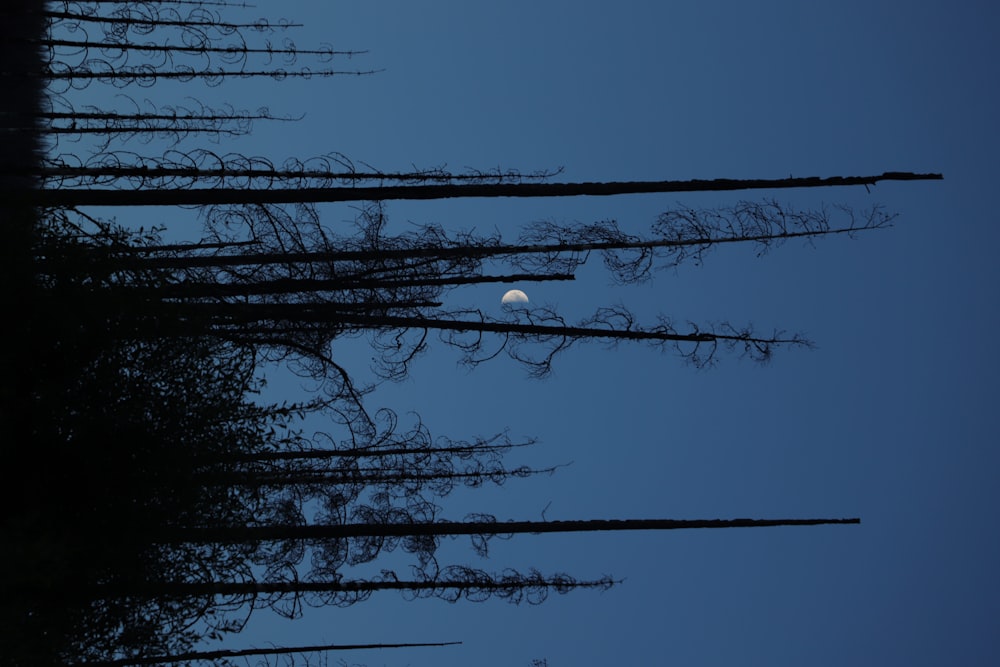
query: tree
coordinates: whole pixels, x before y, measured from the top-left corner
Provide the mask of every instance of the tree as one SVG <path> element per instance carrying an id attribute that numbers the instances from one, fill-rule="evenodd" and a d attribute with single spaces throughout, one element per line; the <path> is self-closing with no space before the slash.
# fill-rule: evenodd
<path id="1" fill-rule="evenodd" d="M 228 204 L 271 204 L 439 199 L 445 198 L 512 197 L 558 197 L 603 196 L 630 194 L 711 191 L 730 191 L 750 189 L 777 189 L 855 185 L 869 186 L 884 180 L 941 180 L 941 174 L 920 174 L 909 172 L 885 172 L 879 176 L 817 177 L 770 179 L 734 179 L 585 183 L 530 183 L 415 185 L 286 189 L 272 189 L 258 192 L 239 189 L 196 189 L 148 192 L 108 190 L 60 190 L 43 192 L 38 199 L 40 203 L 52 206 L 130 206 L 173 205 L 202 206 Z"/>
<path id="2" fill-rule="evenodd" d="M 73 667 L 125 667 L 131 665 L 139 665 L 173 663 L 181 661 L 221 661 L 225 665 L 229 665 L 228 659 L 251 656 L 320 653 L 335 651 L 396 648 L 437 647 L 457 645 L 462 642 L 438 642 L 432 643 L 370 644 L 331 644 L 261 649 L 194 651 L 180 654 L 152 656 L 143 658 L 113 660 L 96 662 L 79 663 Z"/>
<path id="3" fill-rule="evenodd" d="M 376 204 L 362 210 L 355 233 L 346 237 L 322 225 L 316 210 L 308 205 L 293 211 L 274 205 L 215 207 L 204 214 L 210 234 L 205 243 L 187 246 L 99 247 L 80 255 L 88 273 L 118 285 L 123 298 L 140 299 L 144 308 L 132 307 L 133 314 L 154 317 L 142 326 L 160 336 L 168 328 L 155 318 L 168 314 L 178 335 L 205 334 L 278 354 L 302 356 L 312 364 L 315 376 L 344 383 L 345 371 L 325 353 L 331 339 L 371 331 L 378 374 L 388 378 L 405 377 L 410 361 L 427 345 L 428 331 L 439 330 L 444 341 L 461 352 L 463 361 L 473 366 L 503 350 L 541 376 L 549 373 L 554 357 L 577 341 L 589 339 L 640 341 L 673 346 L 680 355 L 699 366 L 714 363 L 718 349 L 737 349 L 759 361 L 766 361 L 778 345 L 808 345 L 801 336 L 776 332 L 766 335 L 726 323 L 680 329 L 664 316 L 653 326 L 640 326 L 625 307 L 603 308 L 581 322 L 571 323 L 547 309 L 511 309 L 502 320 L 475 310 L 441 308 L 442 297 L 453 288 L 471 283 L 570 280 L 594 253 L 600 253 L 611 278 L 622 285 L 647 281 L 657 271 L 689 261 L 701 263 L 713 247 L 733 243 L 754 244 L 761 252 L 790 239 L 857 233 L 887 227 L 893 218 L 878 208 L 860 214 L 846 209 L 798 211 L 774 202 L 744 202 L 728 209 L 701 211 L 685 209 L 664 212 L 646 237 L 623 232 L 613 220 L 574 226 L 541 223 L 528 226 L 514 242 L 466 233 L 450 234 L 441 228 L 427 225 L 405 235 L 387 236 L 384 209 Z M 66 253 L 49 252 L 51 264 L 66 265 Z M 491 266 L 503 267 L 501 273 L 487 273 Z"/>
<path id="4" fill-rule="evenodd" d="M 163 105 L 158 107 L 149 102 L 141 105 L 133 99 L 125 97 L 129 110 L 102 110 L 89 105 L 78 111 L 64 98 L 50 101 L 63 103 L 59 110 L 41 111 L 38 117 L 50 122 L 45 132 L 58 139 L 64 135 L 79 142 L 85 135 L 97 135 L 99 143 L 95 147 L 101 157 L 102 168 L 90 167 L 100 172 L 92 182 L 99 182 L 109 170 L 107 165 L 109 154 L 105 153 L 112 143 L 126 143 L 135 138 L 147 144 L 156 139 L 167 139 L 176 144 L 195 134 L 218 143 L 222 138 L 249 135 L 255 120 L 289 121 L 294 119 L 272 115 L 265 107 L 253 112 L 234 109 L 228 105 L 221 108 L 210 108 L 193 100 L 187 105 Z M 66 164 L 63 160 L 80 159 L 76 154 L 50 158 L 47 162 L 51 166 L 41 167 L 41 176 L 51 183 L 59 183 L 60 178 L 81 177 L 88 173 L 88 168 Z"/>
<path id="5" fill-rule="evenodd" d="M 384 172 L 336 153 L 288 162 L 177 146 L 188 140 L 249 131 L 249 122 L 279 119 L 268 111 L 246 112 L 194 102 L 183 107 L 127 100 L 130 111 L 74 105 L 71 91 L 99 82 L 119 88 L 175 80 L 215 84 L 230 77 L 336 76 L 337 70 L 288 69 L 301 55 L 323 59 L 363 53 L 271 45 L 269 38 L 293 23 L 226 21 L 214 4 L 177 2 L 67 3 L 36 15 L 49 19 L 48 35 L 18 43 L 44 47 L 47 60 L 25 81 L 47 79 L 51 103 L 37 115 L 56 136 L 98 137 L 93 154 L 56 156 L 4 167 L 4 186 L 12 206 L 36 206 L 39 217 L 21 240 L 32 310 L 24 348 L 37 363 L 27 398 L 18 403 L 32 418 L 30 462 L 5 476 L 8 503 L 47 483 L 63 489 L 31 513 L 5 517 L 5 532 L 17 547 L 5 554 L 2 610 L 6 631 L 23 635 L 12 655 L 15 665 L 78 660 L 118 664 L 194 658 L 194 642 L 239 631 L 249 614 L 263 607 L 294 618 L 306 604 L 350 606 L 381 590 L 398 590 L 411 597 L 539 602 L 550 592 L 611 586 L 611 577 L 589 579 L 437 562 L 442 539 L 469 534 L 476 554 L 485 555 L 491 539 L 516 533 L 856 523 L 857 519 L 501 521 L 485 513 L 444 521 L 442 502 L 459 486 L 482 486 L 555 471 L 506 465 L 501 456 L 530 442 L 512 442 L 505 433 L 465 440 L 432 437 L 419 418 L 405 429 L 391 410 L 369 411 L 363 386 L 328 351 L 337 337 L 368 335 L 376 352 L 374 370 L 382 379 L 404 378 L 433 333 L 472 366 L 505 352 L 542 377 L 558 355 L 581 340 L 639 341 L 672 348 L 697 367 L 711 364 L 727 348 L 765 362 L 778 347 L 808 345 L 802 336 L 723 323 L 678 325 L 666 317 L 642 326 L 625 307 L 607 307 L 576 323 L 547 308 L 513 308 L 496 318 L 473 308 L 444 307 L 444 295 L 462 284 L 570 280 L 589 258 L 600 255 L 611 279 L 627 285 L 651 279 L 656 270 L 702 259 L 717 246 L 744 242 L 764 251 L 789 239 L 856 233 L 886 227 L 892 218 L 880 209 L 799 211 L 770 200 L 705 211 L 679 209 L 665 212 L 645 235 L 626 233 L 612 220 L 579 225 L 534 224 L 515 234 L 484 236 L 426 225 L 391 234 L 382 201 L 447 197 L 541 197 L 856 185 L 940 177 L 892 171 L 876 176 L 763 180 L 553 183 L 554 172 L 422 169 Z M 199 205 L 207 230 L 200 240 L 167 244 L 156 230 L 135 232 L 98 219 L 84 209 L 90 205 L 129 206 Z M 324 383 L 321 397 L 301 404 L 262 405 L 255 399 L 268 363 L 289 363 Z M 364 201 L 352 235 L 337 234 L 322 222 L 316 202 Z M 412 556 L 411 579 L 385 568 L 375 577 L 349 574 L 395 549 Z M 170 149 L 147 157 L 117 146 L 132 138 L 154 141 L 165 133 Z M 331 430 L 306 437 L 297 421 L 305 412 L 324 416 Z"/>
<path id="6" fill-rule="evenodd" d="M 297 26 L 284 21 L 273 25 L 264 20 L 251 23 L 225 22 L 218 13 L 199 3 L 143 2 L 122 3 L 118 7 L 102 13 L 102 3 L 64 3 L 62 10 L 44 10 L 40 12 L 50 23 L 49 35 L 36 40 L 36 44 L 50 51 L 44 76 L 53 84 L 84 88 L 96 80 L 119 87 L 134 85 L 147 87 L 166 79 L 189 81 L 197 78 L 214 85 L 229 77 L 271 77 L 276 79 L 322 77 L 361 72 L 343 72 L 325 68 L 315 71 L 307 67 L 290 69 L 301 55 L 313 56 L 325 64 L 337 56 L 354 56 L 359 52 L 333 50 L 330 46 L 302 51 L 287 37 L 279 47 L 267 42 L 261 48 L 252 48 L 246 41 L 247 30 L 268 36 Z M 159 34 L 164 31 L 178 41 L 138 42 L 131 40 Z M 262 55 L 269 68 L 254 70 L 250 59 Z M 99 39 L 89 39 L 87 27 L 95 28 L 103 34 Z M 85 39 L 60 37 L 61 33 L 76 36 L 82 33 Z M 269 66 L 275 59 L 281 61 L 281 67 Z M 76 63 L 69 62 L 68 57 L 76 57 Z"/>

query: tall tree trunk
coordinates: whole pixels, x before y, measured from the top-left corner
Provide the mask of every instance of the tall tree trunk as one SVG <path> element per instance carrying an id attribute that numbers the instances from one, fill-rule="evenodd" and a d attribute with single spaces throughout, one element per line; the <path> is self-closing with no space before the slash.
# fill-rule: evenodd
<path id="1" fill-rule="evenodd" d="M 406 524 L 295 525 L 217 528 L 187 528 L 160 531 L 152 538 L 159 543 L 231 543 L 297 539 L 319 540 L 367 536 L 387 536 L 497 535 L 501 534 L 532 533 L 661 530 L 704 528 L 729 528 L 795 526 L 834 524 L 860 524 L 860 518 L 820 519 L 685 519 L 646 519 L 610 520 L 442 522 Z"/>
<path id="2" fill-rule="evenodd" d="M 544 274 L 526 274 L 452 276 L 444 277 L 387 278 L 353 279 L 349 276 L 325 279 L 277 278 L 260 282 L 198 283 L 194 281 L 155 288 L 125 288 L 142 293 L 147 291 L 150 296 L 181 299 L 188 298 L 248 296 L 255 295 L 296 294 L 323 292 L 348 292 L 353 290 L 374 289 L 392 290 L 409 287 L 446 286 L 481 284 L 561 281 L 575 280 L 573 274 Z"/>
<path id="3" fill-rule="evenodd" d="M 376 485 L 401 484 L 406 482 L 453 481 L 458 485 L 473 481 L 487 482 L 555 472 L 555 467 L 541 469 L 500 469 L 484 468 L 480 471 L 425 473 L 402 470 L 382 470 L 370 468 L 353 471 L 320 470 L 245 472 L 206 473 L 195 477 L 198 483 L 206 485 L 247 487 L 252 488 L 270 486 L 337 485 Z"/>
<path id="4" fill-rule="evenodd" d="M 399 643 L 377 644 L 334 644 L 288 647 L 276 647 L 261 649 L 225 649 L 212 651 L 190 652 L 168 655 L 127 658 L 103 661 L 76 663 L 71 667 L 124 667 L 136 665 L 149 665 L 187 661 L 202 661 L 263 655 L 281 655 L 297 653 L 312 653 L 332 651 L 425 647 L 438 647 L 459 645 L 463 642 L 435 642 L 433 643 Z"/>
<path id="5" fill-rule="evenodd" d="M 411 591 L 447 589 L 464 590 L 472 589 L 483 590 L 504 590 L 520 586 L 516 581 L 494 580 L 486 581 L 481 579 L 459 580 L 410 580 L 317 582 L 311 581 L 250 582 L 229 583 L 221 582 L 197 583 L 172 583 L 142 582 L 134 584 L 99 586 L 94 589 L 104 596 L 127 596 L 160 597 L 245 596 L 335 592 L 368 592 L 392 590 L 401 591 Z M 587 588 L 608 587 L 613 583 L 605 580 L 574 582 L 573 587 Z M 529 582 L 534 586 L 558 585 L 564 582 L 556 580 L 538 580 Z"/>
<path id="6" fill-rule="evenodd" d="M 99 205 L 104 206 L 251 204 L 258 203 L 298 203 L 490 197 L 526 197 L 605 196 L 626 194 L 761 189 L 776 189 L 855 185 L 869 186 L 885 180 L 938 180 L 944 177 L 939 174 L 919 174 L 907 172 L 886 172 L 877 176 L 827 177 L 809 177 L 774 179 L 734 179 L 607 182 L 464 184 L 249 190 L 237 188 L 227 189 L 197 189 L 150 191 L 100 190 L 50 190 L 39 193 L 41 204 L 51 206 Z"/>
<path id="7" fill-rule="evenodd" d="M 621 250 L 650 250 L 660 248 L 777 241 L 797 238 L 856 233 L 865 229 L 876 228 L 880 222 L 871 226 L 808 229 L 797 231 L 780 231 L 768 234 L 627 240 L 515 244 L 491 244 L 485 241 L 479 245 L 419 246 L 370 250 L 343 250 L 327 249 L 306 251 L 264 252 L 240 254 L 157 256 L 136 256 L 142 253 L 161 252 L 161 247 L 113 249 L 116 253 L 128 252 L 134 257 L 103 259 L 108 269 L 124 268 L 137 270 L 243 266 L 258 266 L 274 264 L 289 265 L 310 263 L 367 262 L 379 260 L 429 258 L 435 260 L 454 258 L 483 258 L 537 254 L 576 253 L 592 251 Z M 162 246 L 162 252 L 174 250 L 186 251 L 184 247 Z M 207 243 L 200 246 L 192 244 L 191 251 L 212 247 Z M 108 253 L 104 248 L 95 248 L 94 252 Z M 250 245 L 258 242 L 232 242 Z"/>
<path id="8" fill-rule="evenodd" d="M 179 313 L 213 317 L 220 331 L 261 334 L 269 331 L 275 333 L 292 330 L 305 323 L 327 323 L 338 326 L 372 329 L 427 329 L 462 332 L 481 332 L 530 336 L 559 336 L 569 339 L 605 339 L 640 341 L 662 341 L 708 343 L 719 341 L 734 341 L 765 345 L 808 345 L 802 338 L 757 338 L 748 334 L 701 332 L 682 334 L 660 327 L 648 329 L 621 329 L 559 325 L 531 324 L 514 322 L 463 320 L 356 313 L 337 303 L 281 304 L 185 303 L 176 307 Z M 279 324 L 273 326 L 251 327 L 249 322 L 276 321 L 294 323 L 290 328 Z M 373 304 L 368 309 L 373 310 L 386 305 Z"/>
<path id="9" fill-rule="evenodd" d="M 308 449 L 296 451 L 263 452 L 255 454 L 235 455 L 224 460 L 238 462 L 256 462 L 311 459 L 350 458 L 378 458 L 398 455 L 451 454 L 495 452 L 504 452 L 511 448 L 533 445 L 533 441 L 524 443 L 510 443 L 498 445 L 480 444 L 471 444 L 455 446 L 431 447 L 385 447 L 373 446 L 338 449 Z"/>

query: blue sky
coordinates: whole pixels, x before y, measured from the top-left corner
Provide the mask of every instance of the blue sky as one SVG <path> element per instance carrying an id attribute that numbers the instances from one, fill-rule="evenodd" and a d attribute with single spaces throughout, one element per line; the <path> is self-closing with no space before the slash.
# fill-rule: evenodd
<path id="1" fill-rule="evenodd" d="M 477 200 L 388 204 L 391 220 L 512 233 L 533 220 L 588 221 L 615 218 L 626 230 L 642 230 L 670 207 L 723 205 L 770 196 L 801 207 L 882 204 L 899 215 L 893 228 L 846 239 L 787 244 L 758 259 L 752 248 L 728 248 L 640 287 L 613 288 L 596 265 L 571 283 L 522 286 L 534 303 L 553 304 L 572 318 L 607 303 L 625 302 L 647 318 L 663 313 L 700 322 L 724 320 L 805 332 L 818 348 L 782 352 L 765 368 L 730 357 L 704 372 L 647 347 L 582 345 L 561 356 L 554 377 L 536 382 L 504 357 L 468 373 L 444 345 L 431 346 L 404 382 L 379 388 L 370 402 L 420 414 L 434 432 L 461 438 L 504 430 L 541 439 L 534 451 L 511 456 L 510 463 L 574 463 L 555 476 L 457 496 L 452 515 L 484 510 L 505 518 L 689 518 L 862 516 L 861 526 L 599 535 L 521 536 L 497 546 L 484 568 L 535 567 L 587 577 L 610 573 L 627 580 L 612 591 L 556 596 L 540 607 L 402 600 L 391 593 L 350 609 L 313 609 L 291 623 L 261 612 L 235 644 L 463 640 L 462 647 L 336 656 L 371 665 L 524 665 L 543 657 L 552 665 L 653 664 L 700 665 L 995 664 L 1000 650 L 1000 558 L 996 398 L 998 299 L 996 180 L 1000 11 L 987 2 L 504 2 L 331 2 L 260 3 L 249 14 L 286 17 L 307 24 L 292 35 L 302 47 L 326 40 L 339 49 L 369 49 L 346 66 L 384 70 L 373 76 L 188 88 L 184 95 L 306 116 L 299 124 L 258 124 L 253 136 L 224 147 L 278 159 L 336 151 L 386 170 L 420 167 L 563 169 L 565 181 L 857 175 L 896 170 L 943 172 L 942 182 L 884 183 L 874 188 L 542 200 Z M 477 287 L 454 293 L 455 303 L 498 309 L 503 287 Z M 363 377 L 369 355 L 357 341 L 333 346 L 347 368 Z M 354 218 L 349 206 L 325 206 L 322 213 L 334 228 Z M 275 375 L 272 390 L 297 396 L 299 383 Z M 476 562 L 465 542 L 454 543 L 454 562 Z"/>

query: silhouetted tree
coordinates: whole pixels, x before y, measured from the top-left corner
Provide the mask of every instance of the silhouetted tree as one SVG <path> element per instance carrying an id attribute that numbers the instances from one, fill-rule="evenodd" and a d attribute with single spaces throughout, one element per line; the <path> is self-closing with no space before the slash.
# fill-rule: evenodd
<path id="1" fill-rule="evenodd" d="M 336 153 L 311 157 L 307 159 L 289 158 L 278 164 L 269 158 L 231 153 L 221 154 L 204 148 L 165 151 L 162 155 L 145 155 L 123 150 L 106 150 L 111 140 L 125 141 L 135 134 L 147 134 L 147 140 L 166 135 L 175 146 L 192 133 L 210 134 L 213 138 L 248 133 L 251 120 L 291 120 L 275 117 L 265 110 L 254 115 L 241 111 L 212 116 L 185 113 L 167 119 L 168 114 L 114 114 L 107 112 L 94 112 L 82 118 L 64 111 L 52 119 L 72 118 L 73 127 L 53 127 L 56 134 L 80 134 L 77 128 L 95 118 L 105 123 L 107 136 L 91 155 L 62 154 L 46 159 L 36 173 L 50 189 L 92 188 L 177 190 L 190 187 L 207 188 L 306 188 L 331 187 L 344 184 L 389 183 L 481 184 L 539 182 L 551 177 L 557 171 L 524 173 L 511 169 L 469 170 L 459 173 L 433 168 L 400 172 L 389 172 L 354 163 L 346 156 Z M 99 127 L 88 129 L 88 133 L 105 134 Z M 165 124 L 152 126 L 156 120 Z"/>
<path id="2" fill-rule="evenodd" d="M 315 56 L 322 62 L 329 62 L 336 56 L 354 56 L 357 52 L 335 50 L 327 44 L 317 49 L 301 50 L 287 36 L 277 47 L 267 39 L 257 48 L 246 41 L 249 33 L 266 38 L 300 25 L 285 21 L 271 22 L 263 19 L 250 23 L 228 22 L 206 3 L 140 2 L 123 3 L 81 2 L 63 2 L 61 8 L 40 11 L 49 22 L 48 34 L 32 42 L 48 50 L 48 78 L 53 81 L 64 79 L 98 79 L 120 85 L 122 81 L 147 85 L 161 77 L 189 79 L 199 76 L 213 80 L 230 75 L 270 75 L 280 79 L 289 76 L 327 76 L 333 73 L 328 70 L 310 71 L 307 67 L 294 72 L 279 68 L 261 72 L 249 72 L 251 58 L 262 55 L 265 65 L 279 60 L 283 66 L 293 66 L 301 55 Z M 235 70 L 225 71 L 214 65 L 215 60 Z M 156 36 L 163 41 L 132 41 Z M 87 28 L 100 32 L 100 37 L 91 37 Z M 68 64 L 68 58 L 76 58 L 77 65 Z M 194 67 L 181 59 L 197 63 Z"/>
<path id="3" fill-rule="evenodd" d="M 46 158 L 38 173 L 50 188 L 72 183 L 78 186 L 108 184 L 113 164 L 128 158 L 106 151 L 113 142 L 126 143 L 134 138 L 146 144 L 156 140 L 163 140 L 174 146 L 194 134 L 217 143 L 221 138 L 247 135 L 251 133 L 254 121 L 289 121 L 297 119 L 277 116 L 265 108 L 252 112 L 234 109 L 228 105 L 213 109 L 192 99 L 185 105 L 172 104 L 156 106 L 147 100 L 143 106 L 125 95 L 118 98 L 126 100 L 130 109 L 103 110 L 88 104 L 78 111 L 65 97 L 52 96 L 48 100 L 53 109 L 39 112 L 39 118 L 47 122 L 43 129 L 45 134 L 56 138 L 52 145 L 57 146 L 60 136 L 79 142 L 85 135 L 98 137 L 86 166 L 77 164 L 82 157 L 77 154 L 62 154 Z"/>
<path id="4" fill-rule="evenodd" d="M 164 655 L 93 662 L 77 663 L 72 667 L 126 667 L 132 665 L 147 665 L 173 663 L 184 661 L 212 661 L 216 664 L 230 665 L 228 659 L 264 656 L 331 652 L 336 651 L 455 646 L 462 642 L 436 642 L 434 643 L 395 643 L 365 644 L 327 644 L 289 647 L 274 647 L 263 649 L 226 649 L 211 651 L 194 651 L 172 655 Z"/>
<path id="5" fill-rule="evenodd" d="M 677 326 L 663 315 L 654 325 L 640 326 L 626 307 L 601 308 L 588 318 L 572 323 L 547 307 L 510 309 L 500 318 L 473 309 L 443 306 L 446 293 L 465 284 L 568 280 L 597 252 L 615 283 L 630 284 L 650 280 L 655 272 L 687 261 L 701 263 L 712 248 L 733 243 L 753 244 L 759 254 L 787 240 L 854 233 L 887 227 L 893 218 L 878 208 L 859 213 L 845 208 L 800 211 L 772 202 L 743 202 L 726 209 L 706 210 L 678 209 L 662 214 L 646 236 L 624 232 L 613 220 L 581 225 L 531 224 L 511 243 L 500 237 L 448 232 L 437 226 L 423 226 L 401 235 L 388 235 L 383 207 L 376 204 L 362 208 L 354 234 L 338 234 L 323 225 L 315 208 L 304 204 L 292 210 L 273 205 L 214 207 L 204 213 L 209 233 L 203 243 L 188 246 L 115 243 L 74 250 L 89 275 L 98 277 L 131 302 L 135 336 L 208 335 L 257 350 L 264 358 L 298 358 L 308 363 L 314 376 L 333 382 L 335 395 L 351 395 L 348 373 L 328 353 L 329 343 L 336 338 L 367 333 L 377 352 L 375 370 L 380 376 L 397 379 L 406 375 L 411 360 L 425 348 L 431 331 L 460 352 L 464 363 L 474 365 L 505 351 L 537 376 L 548 374 L 555 356 L 580 340 L 639 341 L 671 346 L 683 357 L 700 367 L 714 362 L 720 346 L 765 362 L 780 345 L 809 345 L 803 337 L 778 331 L 759 336 L 749 327 L 728 324 Z M 53 248 L 43 264 L 66 265 L 66 253 Z"/>
<path id="6" fill-rule="evenodd" d="M 940 180 L 943 176 L 933 173 L 886 172 L 878 175 L 838 177 L 813 177 L 770 179 L 716 179 L 710 180 L 559 183 L 530 183 L 410 185 L 356 187 L 330 187 L 253 190 L 226 188 L 143 191 L 65 189 L 46 191 L 39 194 L 38 203 L 53 206 L 202 206 L 232 204 L 277 204 L 372 201 L 499 197 L 556 197 L 607 196 L 628 194 L 747 190 L 752 189 L 779 189 L 857 185 L 869 186 L 885 180 Z"/>
<path id="7" fill-rule="evenodd" d="M 719 244 L 749 243 L 761 251 L 791 239 L 853 233 L 886 227 L 892 219 L 880 209 L 797 211 L 770 200 L 705 211 L 666 211 L 645 234 L 627 233 L 612 220 L 580 225 L 537 223 L 509 236 L 484 236 L 428 225 L 390 234 L 382 201 L 461 197 L 540 197 L 870 185 L 886 180 L 940 179 L 940 175 L 897 172 L 855 177 L 581 183 L 551 183 L 557 171 L 411 169 L 384 171 L 337 153 L 287 161 L 183 147 L 184 141 L 248 133 L 251 122 L 286 118 L 192 101 L 183 105 L 127 101 L 112 109 L 74 105 L 72 92 L 99 82 L 119 89 L 178 79 L 215 85 L 234 77 L 306 78 L 346 72 L 301 64 L 300 56 L 324 63 L 364 52 L 299 48 L 285 36 L 291 22 L 225 20 L 226 1 L 103 2 L 98 0 L 35 6 L 9 22 L 25 29 L 12 43 L 40 54 L 14 83 L 34 90 L 46 80 L 50 103 L 14 117 L 10 128 L 77 139 L 75 154 L 0 161 L 0 186 L 15 220 L 18 269 L 11 274 L 25 293 L 17 348 L 31 363 L 9 363 L 16 389 L 5 389 L 5 419 L 22 412 L 26 458 L 4 472 L 3 532 L 12 547 L 0 553 L 0 625 L 11 638 L 11 664 L 142 664 L 258 655 L 252 651 L 196 653 L 195 642 L 240 631 L 252 611 L 264 608 L 295 618 L 305 605 L 353 605 L 384 589 L 409 596 L 539 603 L 551 592 L 609 587 L 615 580 L 511 570 L 491 571 L 438 561 L 442 540 L 468 534 L 477 555 L 486 556 L 491 539 L 526 533 L 748 527 L 858 523 L 858 519 L 498 521 L 492 514 L 469 514 L 461 521 L 443 519 L 443 501 L 459 486 L 475 487 L 553 471 L 555 467 L 511 467 L 502 457 L 521 445 L 503 434 L 466 440 L 433 437 L 418 417 L 405 428 L 391 410 L 368 411 L 363 387 L 330 351 L 330 342 L 346 336 L 369 335 L 379 378 L 400 379 L 434 334 L 472 366 L 505 352 L 541 377 L 557 355 L 581 340 L 639 341 L 672 348 L 698 367 L 712 363 L 722 348 L 765 362 L 779 346 L 809 344 L 799 336 L 722 323 L 677 325 L 667 317 L 642 325 L 625 307 L 603 308 L 576 322 L 547 307 L 510 308 L 499 318 L 476 309 L 445 305 L 448 293 L 469 284 L 570 280 L 589 258 L 599 254 L 611 279 L 625 285 L 649 280 L 655 271 L 702 259 Z M 166 243 L 158 229 L 134 231 L 105 222 L 81 209 L 90 206 L 200 206 L 206 233 L 195 242 Z M 323 381 L 321 397 L 298 404 L 260 404 L 264 368 L 280 361 Z M 365 202 L 352 235 L 337 234 L 323 223 L 315 202 Z M 387 568 L 373 578 L 360 569 L 395 549 L 413 559 L 408 579 Z M 130 139 L 171 144 L 160 155 L 140 155 L 119 146 Z M 327 430 L 306 436 L 299 423 L 305 414 L 324 419 Z M 14 513 L 39 488 L 60 489 Z"/>

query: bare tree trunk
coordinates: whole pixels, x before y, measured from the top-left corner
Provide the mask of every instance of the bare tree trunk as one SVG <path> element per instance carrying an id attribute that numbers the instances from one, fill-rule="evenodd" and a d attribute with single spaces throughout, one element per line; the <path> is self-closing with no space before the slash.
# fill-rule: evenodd
<path id="1" fill-rule="evenodd" d="M 397 289 L 407 287 L 432 286 L 451 286 L 477 284 L 559 281 L 570 281 L 576 278 L 571 274 L 540 275 L 536 274 L 512 274 L 508 275 L 490 275 L 397 279 L 352 279 L 348 277 L 324 279 L 305 279 L 281 278 L 253 283 L 191 283 L 168 285 L 161 288 L 133 288 L 138 292 L 148 292 L 150 296 L 169 298 L 192 298 L 314 293 L 319 292 L 346 292 L 365 289 Z"/>
<path id="2" fill-rule="evenodd" d="M 473 535 L 531 533 L 661 530 L 704 528 L 733 528 L 818 525 L 829 524 L 860 524 L 860 518 L 820 519 L 755 519 L 742 518 L 705 520 L 653 519 L 608 520 L 446 522 L 378 525 L 374 524 L 304 525 L 216 528 L 189 528 L 163 531 L 152 538 L 159 543 L 232 543 L 295 539 L 319 540 L 367 536 L 418 536 Z"/>
<path id="3" fill-rule="evenodd" d="M 252 462 L 298 460 L 320 460 L 334 458 L 378 458 L 399 455 L 450 454 L 454 453 L 461 454 L 489 452 L 503 452 L 511 448 L 528 446 L 535 443 L 530 441 L 522 443 L 507 443 L 499 445 L 478 444 L 438 447 L 390 447 L 382 448 L 375 446 L 339 449 L 313 449 L 272 452 L 233 456 L 230 460 L 238 462 Z"/>
<path id="4" fill-rule="evenodd" d="M 183 582 L 177 583 L 140 582 L 133 585 L 112 585 L 95 587 L 98 597 L 130 596 L 157 597 L 249 596 L 292 595 L 307 593 L 368 592 L 393 590 L 398 591 L 430 591 L 443 589 L 466 590 L 506 590 L 523 585 L 515 581 L 470 579 L 466 580 L 437 579 L 423 580 L 393 580 L 380 581 L 341 581 L 333 582 L 297 581 L 228 583 L 224 582 L 194 583 Z M 573 582 L 573 588 L 588 588 L 609 587 L 615 582 L 603 580 Z M 537 586 L 560 585 L 564 582 L 553 579 L 552 581 L 536 580 L 531 583 Z"/>
<path id="5" fill-rule="evenodd" d="M 883 223 L 875 222 L 871 226 L 809 229 L 796 231 L 778 231 L 774 233 L 726 236 L 705 236 L 682 238 L 568 242 L 489 245 L 486 241 L 478 245 L 424 246 L 370 250 L 342 250 L 328 249 L 309 251 L 263 252 L 249 254 L 156 256 L 107 259 L 108 267 L 140 270 L 147 269 L 180 269 L 210 267 L 284 265 L 346 261 L 366 261 L 426 258 L 437 260 L 452 258 L 483 258 L 538 254 L 572 253 L 613 250 L 645 250 L 749 242 L 768 242 L 797 238 L 856 233 L 865 229 L 874 228 Z M 127 252 L 133 255 L 164 251 L 210 248 L 211 244 L 192 244 L 188 247 L 178 246 L 114 249 L 115 252 Z M 241 242 L 246 246 L 258 242 Z M 95 252 L 106 252 L 102 247 Z"/>
<path id="6" fill-rule="evenodd" d="M 422 647 L 437 647 L 459 645 L 463 642 L 437 642 L 433 643 L 400 643 L 378 644 L 335 644 L 289 647 L 277 647 L 262 649 L 221 650 L 198 652 L 189 652 L 172 655 L 127 658 L 105 661 L 77 663 L 71 667 L 123 667 L 135 665 L 148 665 L 186 661 L 203 661 L 230 658 L 264 655 L 279 655 L 297 653 L 313 653 L 317 652 Z"/>
<path id="7" fill-rule="evenodd" d="M 355 485 L 364 486 L 387 485 L 400 485 L 407 482 L 450 481 L 458 485 L 504 481 L 509 478 L 523 478 L 530 475 L 551 474 L 555 472 L 555 467 L 540 469 L 518 468 L 511 469 L 489 468 L 467 472 L 422 473 L 403 470 L 383 470 L 372 468 L 356 470 L 309 470 L 207 473 L 196 478 L 200 484 L 222 486 L 238 486 L 248 488 L 288 486 L 299 488 L 306 485 Z"/>
<path id="8" fill-rule="evenodd" d="M 775 189 L 858 185 L 869 186 L 885 180 L 941 180 L 941 174 L 919 174 L 907 172 L 886 172 L 878 176 L 826 177 L 810 177 L 775 179 L 735 179 L 559 183 L 518 183 L 388 186 L 253 190 L 237 189 L 197 189 L 156 191 L 84 190 L 50 190 L 39 193 L 40 204 L 51 206 L 99 205 L 106 206 L 177 205 L 213 205 L 267 203 L 298 203 L 393 200 L 417 200 L 480 197 L 526 197 L 605 196 L 626 194 L 761 189 Z"/>
<path id="9" fill-rule="evenodd" d="M 729 334 L 708 332 L 680 333 L 659 327 L 648 329 L 622 329 L 494 321 L 459 320 L 417 316 L 413 317 L 375 314 L 356 314 L 341 304 L 329 303 L 285 304 L 187 303 L 177 307 L 178 312 L 207 315 L 214 318 L 222 333 L 227 326 L 235 325 L 235 332 L 256 332 L 271 331 L 278 333 L 289 329 L 281 324 L 254 328 L 240 325 L 268 320 L 289 322 L 299 325 L 305 323 L 327 323 L 331 325 L 372 329 L 429 329 L 462 332 L 480 332 L 529 336 L 557 336 L 569 339 L 598 339 L 662 341 L 705 343 L 727 340 L 771 345 L 788 344 L 808 344 L 800 337 L 780 338 L 760 338 L 738 333 Z M 371 310 L 393 304 L 373 304 L 364 306 Z"/>

